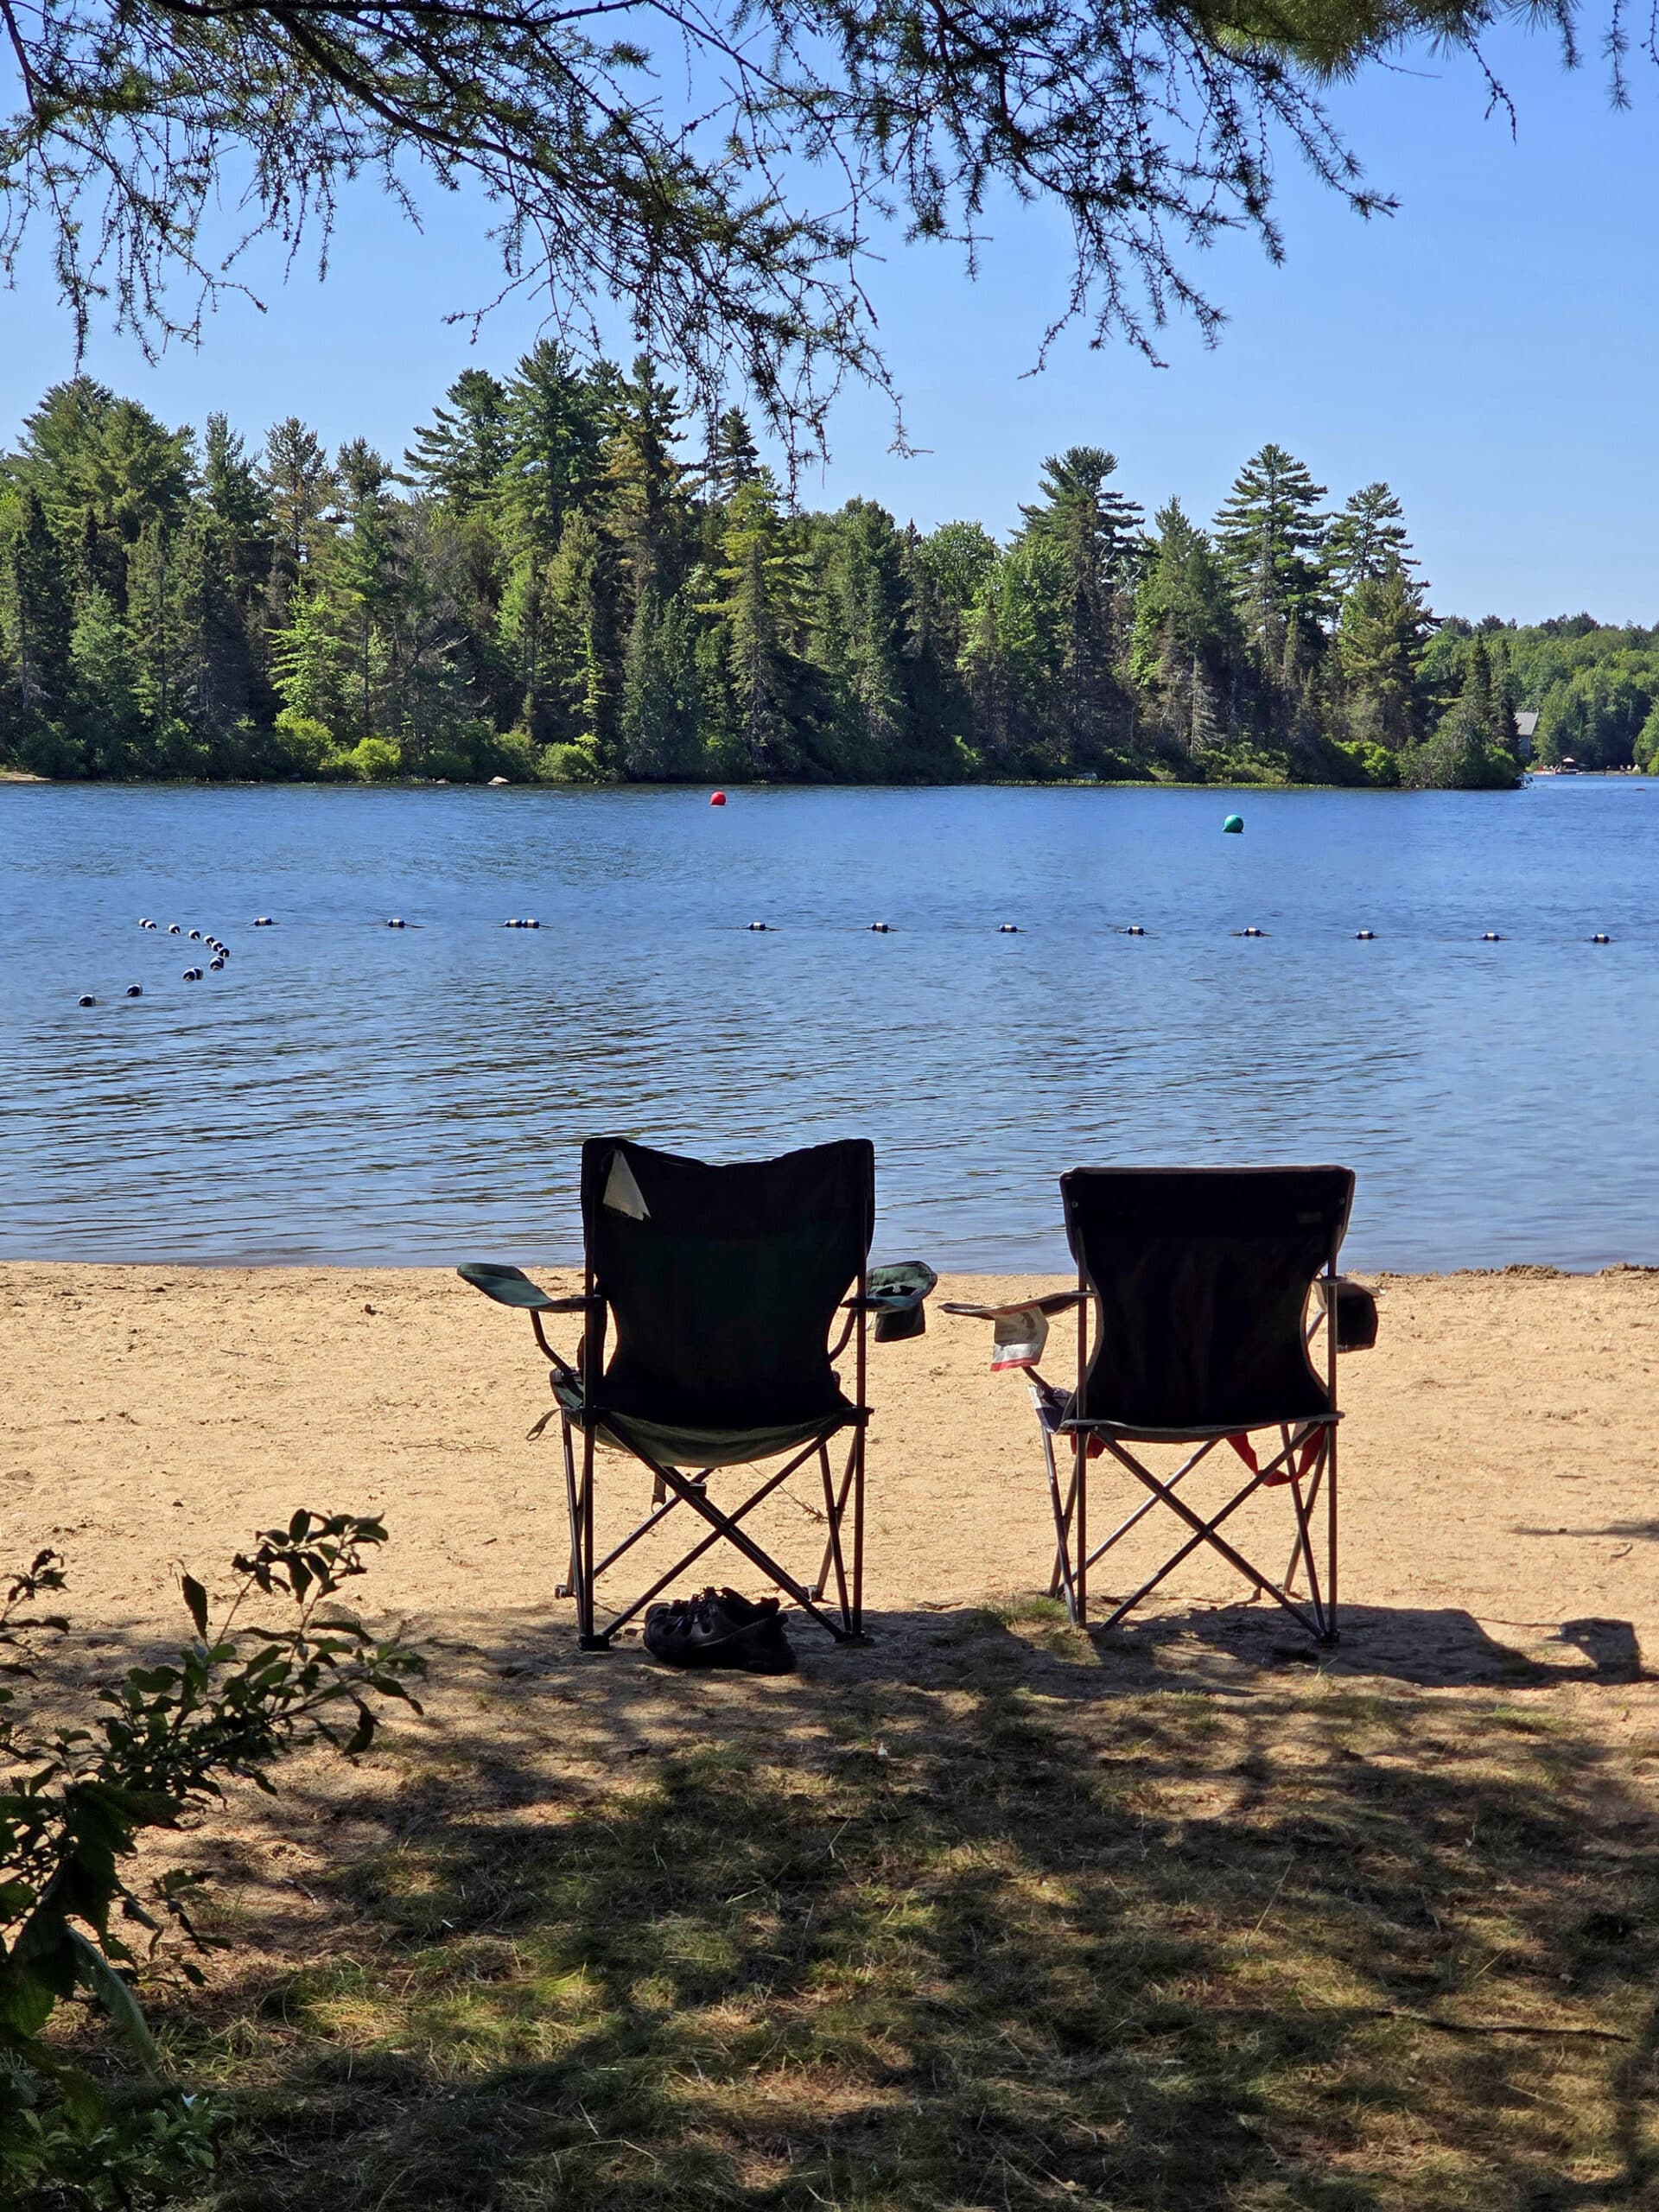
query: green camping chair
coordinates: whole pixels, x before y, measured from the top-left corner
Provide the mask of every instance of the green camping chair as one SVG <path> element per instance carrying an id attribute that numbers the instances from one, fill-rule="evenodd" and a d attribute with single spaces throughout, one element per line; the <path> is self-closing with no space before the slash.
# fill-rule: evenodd
<path id="1" fill-rule="evenodd" d="M 994 1321 L 993 1366 L 1026 1371 L 1039 1427 L 1057 1545 L 1050 1594 L 1064 1596 L 1072 1621 L 1086 1621 L 1090 1571 L 1160 1504 L 1180 1526 L 1180 1541 L 1148 1579 L 1112 1605 L 1104 1625 L 1116 1625 L 1198 1548 L 1206 1546 L 1325 1643 L 1338 1642 L 1337 1354 L 1374 1344 L 1377 1316 L 1371 1294 L 1336 1272 L 1354 1191 L 1353 1173 L 1342 1167 L 1075 1169 L 1060 1179 L 1067 1236 L 1078 1268 L 1077 1288 L 1002 1306 L 946 1306 L 945 1311 Z M 1282 1581 L 1255 1565 L 1222 1529 L 1243 1503 L 1264 1489 L 1287 1493 L 1293 1548 Z M 1147 1493 L 1097 1544 L 1089 1542 L 1090 1462 L 1107 1456 Z M 1205 1516 L 1180 1491 L 1188 1477 L 1224 1446 L 1241 1462 L 1247 1479 L 1217 1510 Z M 1052 1318 L 1069 1310 L 1077 1313 L 1075 1388 L 1065 1390 L 1037 1373 Z M 1153 1444 L 1182 1447 L 1180 1464 L 1160 1476 L 1140 1454 Z M 1306 1604 L 1295 1594 L 1299 1572 L 1306 1575 Z"/>
<path id="2" fill-rule="evenodd" d="M 581 1192 L 585 1254 L 582 1294 L 556 1300 L 513 1268 L 472 1263 L 458 1273 L 499 1303 L 529 1310 L 556 1402 L 531 1434 L 559 1419 L 571 1536 L 569 1579 L 558 1593 L 575 1598 L 581 1648 L 598 1650 L 717 1543 L 725 1541 L 838 1641 L 861 1634 L 868 1324 L 880 1341 L 923 1334 L 932 1271 L 918 1262 L 869 1268 L 874 1211 L 874 1153 L 864 1140 L 834 1142 L 748 1165 L 710 1166 L 615 1138 L 592 1138 L 582 1146 Z M 754 1508 L 811 1462 L 820 1476 L 828 1540 L 814 1580 L 797 1580 L 744 1527 Z M 644 1592 L 599 1624 L 595 1586 L 635 1545 L 683 1508 L 708 1530 Z M 595 1451 L 602 1446 L 631 1456 L 653 1478 L 649 1512 L 601 1558 L 594 1555 Z M 717 1504 L 709 1486 L 717 1470 L 782 1459 L 739 1503 Z M 569 1360 L 548 1342 L 542 1317 L 551 1313 L 581 1316 L 582 1341 Z M 851 1344 L 854 1357 L 850 1398 L 832 1363 Z M 830 1441 L 844 1433 L 848 1444 L 838 1478 L 831 1465 Z"/>

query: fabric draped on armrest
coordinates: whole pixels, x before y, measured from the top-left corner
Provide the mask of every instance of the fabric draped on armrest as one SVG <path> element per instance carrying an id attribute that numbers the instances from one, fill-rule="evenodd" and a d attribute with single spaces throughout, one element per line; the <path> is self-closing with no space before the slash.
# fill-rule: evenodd
<path id="1" fill-rule="evenodd" d="M 944 1311 L 961 1317 L 990 1320 L 994 1325 L 992 1371 L 1034 1368 L 1046 1344 L 1050 1317 L 1074 1308 L 1085 1300 L 1086 1294 L 1074 1288 L 1001 1305 L 945 1304 Z"/>

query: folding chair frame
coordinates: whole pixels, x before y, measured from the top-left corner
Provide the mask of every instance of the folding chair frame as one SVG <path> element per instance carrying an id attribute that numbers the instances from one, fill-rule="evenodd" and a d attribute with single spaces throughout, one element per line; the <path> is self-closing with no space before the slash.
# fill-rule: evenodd
<path id="1" fill-rule="evenodd" d="M 554 1370 L 553 1380 L 581 1392 L 577 1408 L 560 1402 L 561 1437 L 571 1539 L 569 1576 L 556 1594 L 576 1599 L 579 1648 L 591 1651 L 607 1649 L 615 1636 L 675 1580 L 722 1539 L 769 1578 L 838 1643 L 861 1639 L 868 1317 L 881 1307 L 868 1294 L 868 1263 L 861 1263 L 855 1295 L 842 1303 L 849 1320 L 828 1357 L 836 1358 L 853 1342 L 855 1364 L 853 1414 L 839 1416 L 797 1449 L 732 1510 L 721 1508 L 708 1494 L 709 1466 L 691 1472 L 666 1465 L 626 1438 L 621 1423 L 613 1427 L 591 1401 L 589 1378 L 603 1375 L 607 1308 L 588 1265 L 581 1299 L 558 1301 L 555 1310 L 581 1310 L 587 1318 L 575 1365 L 548 1343 L 538 1312 L 531 1313 L 538 1344 Z M 809 1586 L 794 1578 L 741 1526 L 751 1512 L 816 1456 L 822 1483 L 828 1535 L 817 1579 Z M 601 1576 L 682 1505 L 709 1524 L 709 1531 L 638 1596 L 600 1626 L 596 1589 Z M 601 1431 L 652 1472 L 652 1511 L 602 1557 L 595 1557 L 594 1512 L 596 1453 Z M 832 1471 L 830 1441 L 843 1427 L 851 1433 L 839 1481 Z M 821 1605 L 833 1573 L 836 1618 Z M 850 1560 L 842 1527 L 851 1508 Z"/>
<path id="2" fill-rule="evenodd" d="M 1280 1447 L 1265 1465 L 1255 1464 L 1247 1432 L 1132 1432 L 1109 1422 L 1071 1420 L 1065 1401 L 1033 1373 L 1032 1382 L 1044 1453 L 1057 1545 L 1049 1595 L 1064 1597 L 1073 1624 L 1087 1624 L 1089 1571 L 1161 1502 L 1192 1531 L 1187 1541 L 1134 1592 L 1116 1604 L 1101 1625 L 1115 1627 L 1199 1547 L 1207 1545 L 1263 1594 L 1271 1597 L 1321 1643 L 1338 1643 L 1338 1475 L 1336 1387 L 1338 1339 L 1338 1277 L 1333 1258 L 1318 1277 L 1322 1303 L 1306 1331 L 1310 1350 L 1322 1332 L 1330 1413 L 1292 1424 L 1261 1424 L 1279 1428 Z M 1296 1518 L 1296 1535 L 1282 1584 L 1259 1569 L 1218 1532 L 1233 1514 L 1263 1485 L 1288 1487 Z M 1104 1450 L 1151 1493 L 1091 1549 L 1088 1539 L 1089 1460 Z M 1224 1441 L 1233 1445 L 1251 1471 L 1250 1478 L 1207 1521 L 1175 1493 L 1185 1478 Z M 1160 1478 L 1127 1447 L 1156 1442 L 1195 1446 L 1173 1475 Z M 1088 1319 L 1093 1299 L 1080 1268 L 1077 1299 L 1077 1385 L 1079 1395 L 1088 1368 Z M 1315 1514 L 1321 1491 L 1325 1500 L 1324 1584 L 1315 1563 Z M 1070 1440 L 1070 1480 L 1062 1494 L 1057 1436 Z M 1306 1607 L 1292 1595 L 1300 1567 L 1305 1567 L 1308 1591 Z"/>

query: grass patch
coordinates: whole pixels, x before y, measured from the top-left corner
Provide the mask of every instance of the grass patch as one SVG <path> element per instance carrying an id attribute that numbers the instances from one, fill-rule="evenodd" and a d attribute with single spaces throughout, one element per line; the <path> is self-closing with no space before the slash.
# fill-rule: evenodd
<path id="1" fill-rule="evenodd" d="M 350 1818 L 350 1862 L 307 1876 L 327 1930 L 327 1964 L 248 1942 L 257 1900 L 233 1891 L 242 1971 L 163 2021 L 175 2061 L 225 2093 L 238 2116 L 226 2163 L 203 2202 L 218 2212 L 590 2212 L 741 2206 L 772 2212 L 998 2212 L 1061 2205 L 1116 2212 L 1538 2212 L 1642 2204 L 1659 2184 L 1652 2101 L 1659 1950 L 1659 1830 L 1623 1755 L 1566 1719 L 1482 1699 L 1274 1671 L 1223 1691 L 1118 1674 L 1080 1638 L 1090 1671 L 1053 1666 L 1046 1611 L 995 1608 L 943 1637 L 932 1622 L 904 1656 L 816 1655 L 801 1677 L 774 1686 L 671 1679 L 632 1660 L 559 1662 L 537 1688 L 500 1688 L 482 1726 L 472 1682 L 457 1690 L 442 1758 L 384 1758 Z"/>

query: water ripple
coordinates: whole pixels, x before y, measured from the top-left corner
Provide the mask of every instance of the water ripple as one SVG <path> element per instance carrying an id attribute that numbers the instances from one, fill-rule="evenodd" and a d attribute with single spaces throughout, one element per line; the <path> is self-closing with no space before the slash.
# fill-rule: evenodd
<path id="1" fill-rule="evenodd" d="M 575 1255 L 575 1147 L 601 1128 L 724 1158 L 861 1131 L 878 1142 L 882 1248 L 963 1268 L 1061 1267 L 1056 1175 L 1077 1161 L 1338 1159 L 1361 1171 L 1352 1258 L 1392 1268 L 1659 1259 L 1659 1165 L 1649 1130 L 1659 1059 L 1651 1010 L 1659 949 L 1652 899 L 1659 787 L 1630 779 L 1557 780 L 1512 797 L 1160 791 L 741 791 L 715 817 L 699 793 L 0 787 L 0 1252 L 16 1257 L 445 1262 L 476 1254 L 560 1262 Z M 232 943 L 226 971 L 181 982 L 200 945 L 163 933 L 173 918 Z M 1230 802 L 1247 815 L 1243 839 L 1218 835 Z M 502 930 L 508 914 L 536 914 L 536 932 Z"/>

